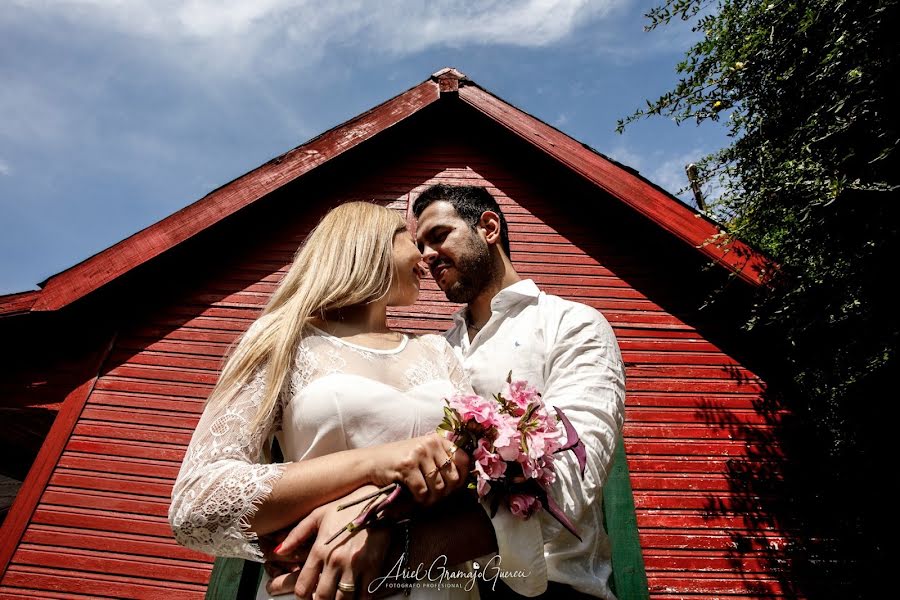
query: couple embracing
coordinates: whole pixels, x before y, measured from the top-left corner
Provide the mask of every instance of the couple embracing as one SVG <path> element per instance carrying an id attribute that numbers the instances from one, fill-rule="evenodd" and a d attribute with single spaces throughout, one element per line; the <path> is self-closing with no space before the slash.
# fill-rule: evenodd
<path id="1" fill-rule="evenodd" d="M 226 363 L 195 431 L 173 490 L 169 519 L 178 542 L 210 554 L 268 561 L 257 598 L 277 596 L 339 600 L 399 593 L 388 581 L 400 564 L 408 574 L 403 592 L 415 598 L 609 597 L 610 549 L 602 523 L 602 492 L 624 416 L 624 368 L 612 328 L 595 309 L 541 292 L 531 280 L 520 278 L 511 264 L 507 223 L 496 201 L 485 188 L 436 185 L 422 192 L 412 207 L 418 222 L 414 239 L 399 214 L 374 204 L 350 202 L 331 210 L 307 238 L 261 316 L 241 338 Z M 464 487 L 472 458 L 434 430 L 443 418 L 443 397 L 472 392 L 488 397 L 501 389 L 509 373 L 537 388 L 547 406 L 562 408 L 584 443 L 588 465 L 582 477 L 577 460 L 568 453 L 559 456 L 550 492 L 581 534 L 580 541 L 543 510 L 524 520 L 502 505 L 495 514 Z M 417 301 L 423 261 L 448 300 L 464 304 L 447 333 L 410 336 L 387 328 L 387 306 L 410 306 Z M 410 505 L 392 526 L 346 532 L 326 544 L 353 516 L 337 509 L 392 483 L 403 484 Z M 285 462 L 267 461 L 273 438 L 278 440 Z M 481 572 L 481 587 L 470 585 L 477 566 L 495 568 L 496 577 Z"/>

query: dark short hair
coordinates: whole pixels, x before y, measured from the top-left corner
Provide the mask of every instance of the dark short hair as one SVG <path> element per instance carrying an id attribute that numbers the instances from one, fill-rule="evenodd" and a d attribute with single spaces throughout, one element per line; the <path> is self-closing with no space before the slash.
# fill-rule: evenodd
<path id="1" fill-rule="evenodd" d="M 507 257 L 511 256 L 507 221 L 494 197 L 484 187 L 476 186 L 454 186 L 443 184 L 436 184 L 423 191 L 413 203 L 413 214 L 419 218 L 426 208 L 435 202 L 446 201 L 453 206 L 459 216 L 474 230 L 484 212 L 489 211 L 496 213 L 500 219 L 500 243 Z"/>

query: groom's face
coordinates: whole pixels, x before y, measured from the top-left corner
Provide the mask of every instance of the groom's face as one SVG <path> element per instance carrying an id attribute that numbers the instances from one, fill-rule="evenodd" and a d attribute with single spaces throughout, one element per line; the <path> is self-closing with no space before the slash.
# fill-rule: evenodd
<path id="1" fill-rule="evenodd" d="M 449 202 L 439 201 L 428 206 L 418 218 L 416 238 L 420 250 L 433 278 L 450 301 L 460 303 L 472 302 L 491 280 L 492 274 L 491 267 L 492 263 L 488 245 L 480 229 L 472 227 L 458 215 L 453 206 Z"/>

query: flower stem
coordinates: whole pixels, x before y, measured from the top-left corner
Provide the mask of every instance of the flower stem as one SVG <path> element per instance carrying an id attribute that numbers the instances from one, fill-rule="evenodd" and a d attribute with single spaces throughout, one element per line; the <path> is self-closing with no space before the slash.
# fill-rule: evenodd
<path id="1" fill-rule="evenodd" d="M 365 496 L 359 498 L 347 503 L 338 506 L 337 509 L 339 511 L 356 505 L 364 501 L 369 500 L 382 494 L 391 492 L 400 485 L 397 483 L 392 483 Z"/>
<path id="2" fill-rule="evenodd" d="M 399 483 L 393 483 L 372 493 L 348 503 L 338 506 L 336 510 L 341 510 L 368 500 L 367 503 L 355 518 L 340 529 L 324 543 L 328 545 L 344 532 L 352 532 L 369 527 L 379 520 L 377 515 L 393 502 L 400 494 L 401 489 Z M 388 495 L 379 501 L 380 496 L 386 493 Z"/>

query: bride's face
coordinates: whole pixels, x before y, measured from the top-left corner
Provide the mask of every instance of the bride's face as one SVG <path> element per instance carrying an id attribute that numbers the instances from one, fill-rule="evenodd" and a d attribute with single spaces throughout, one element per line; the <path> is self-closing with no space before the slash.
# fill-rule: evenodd
<path id="1" fill-rule="evenodd" d="M 422 256 L 418 249 L 414 240 L 408 231 L 404 230 L 396 233 L 393 240 L 393 252 L 394 272 L 392 285 L 388 295 L 388 306 L 406 306 L 414 304 L 418 300 L 420 285 L 420 279 L 426 274 L 425 267 L 421 264 Z"/>

